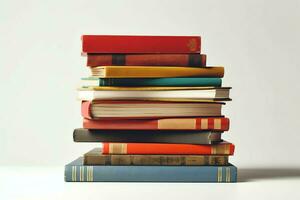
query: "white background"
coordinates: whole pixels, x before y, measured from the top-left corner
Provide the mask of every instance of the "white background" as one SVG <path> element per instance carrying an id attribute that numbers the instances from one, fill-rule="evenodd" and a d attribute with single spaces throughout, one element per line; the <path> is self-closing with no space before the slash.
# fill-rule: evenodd
<path id="1" fill-rule="evenodd" d="M 0 113 L 0 163 L 6 171 L 0 186 L 8 191 L 15 191 L 6 180 L 11 180 L 11 186 L 15 185 L 14 179 L 19 180 L 26 177 L 24 184 L 30 179 L 38 181 L 42 177 L 52 177 L 52 184 L 63 191 L 63 165 L 78 157 L 99 144 L 88 144 L 74 143 L 72 137 L 73 128 L 81 127 L 80 104 L 76 99 L 76 88 L 80 78 L 89 75 L 89 70 L 85 66 L 86 58 L 80 56 L 81 50 L 80 35 L 85 34 L 177 35 L 202 35 L 202 52 L 208 55 L 208 65 L 223 65 L 225 69 L 224 86 L 233 86 L 231 96 L 233 100 L 224 107 L 223 113 L 231 118 L 231 130 L 223 136 L 236 145 L 236 152 L 231 161 L 241 169 L 242 182 L 259 179 L 274 179 L 300 177 L 299 167 L 300 163 L 299 155 L 300 149 L 299 117 L 300 87 L 299 81 L 300 65 L 299 51 L 300 43 L 300 1 L 295 0 L 285 1 L 264 0 L 241 1 L 223 1 L 180 0 L 166 1 L 162 0 L 140 1 L 74 1 L 34 1 L 1 0 L 0 9 Z M 239 185 L 221 187 L 224 194 L 234 193 L 240 187 L 235 195 L 224 195 L 231 199 L 247 193 L 246 182 Z M 294 191 L 290 186 L 299 186 L 299 182 L 285 181 L 286 191 L 277 185 L 270 187 L 269 191 L 283 192 L 275 196 L 279 198 Z M 178 187 L 172 184 L 170 193 L 184 187 L 191 196 L 198 187 L 185 185 Z M 123 186 L 129 187 L 128 192 L 134 192 L 135 185 L 118 184 L 116 190 L 121 190 Z M 212 192 L 220 186 L 201 185 L 202 189 Z M 112 185 L 105 185 L 106 194 L 115 193 L 109 190 Z M 267 183 L 261 185 L 253 185 L 254 189 L 264 187 Z M 85 191 L 96 186 L 83 185 Z M 182 198 L 184 193 L 168 196 Z M 139 189 L 146 191 L 150 188 L 146 185 Z M 54 170 L 52 175 L 46 172 L 50 168 Z M 26 194 L 35 194 L 29 189 Z M 150 184 L 153 188 L 160 187 Z M 29 183 L 28 188 L 34 188 Z"/>

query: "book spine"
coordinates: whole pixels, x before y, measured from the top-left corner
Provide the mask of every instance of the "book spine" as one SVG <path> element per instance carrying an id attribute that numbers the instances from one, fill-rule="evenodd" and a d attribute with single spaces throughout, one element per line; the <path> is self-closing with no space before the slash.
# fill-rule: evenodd
<path id="1" fill-rule="evenodd" d="M 180 77 L 211 77 L 222 78 L 224 74 L 224 67 L 207 67 L 203 68 L 183 67 L 157 67 L 145 66 L 147 67 L 131 66 L 124 67 L 116 66 L 105 66 L 103 67 L 97 67 L 91 68 L 92 76 L 102 78 L 157 78 Z"/>
<path id="2" fill-rule="evenodd" d="M 91 67 L 102 66 L 181 66 L 202 67 L 206 66 L 206 54 L 87 54 L 87 66 Z"/>
<path id="3" fill-rule="evenodd" d="M 97 130 L 79 129 L 75 129 L 73 133 L 73 137 L 75 142 L 114 142 L 137 143 L 170 143 L 193 144 L 214 144 L 221 141 L 221 132 L 201 131 L 202 132 L 188 131 L 156 131 L 142 131 L 144 132 L 138 131 L 110 130 Z"/>
<path id="4" fill-rule="evenodd" d="M 81 106 L 81 113 L 82 117 L 89 119 L 92 119 L 93 118 L 91 114 L 91 106 L 92 102 L 90 101 L 82 101 Z"/>
<path id="5" fill-rule="evenodd" d="M 222 82 L 221 78 L 196 78 L 190 77 L 192 78 L 150 78 L 146 79 L 134 78 L 99 78 L 99 86 L 116 86 L 131 87 L 131 86 L 135 87 L 139 87 L 152 86 L 152 87 L 159 86 L 164 86 L 169 87 L 167 86 L 182 87 L 194 87 L 209 86 L 220 87 Z M 84 85 L 87 86 L 89 85 Z"/>
<path id="6" fill-rule="evenodd" d="M 225 131 L 229 130 L 229 126 L 230 122 L 228 118 L 167 118 L 163 119 L 146 120 L 142 119 L 137 120 L 131 119 L 107 120 L 95 120 L 83 119 L 83 128 L 90 129 L 119 130 L 123 129 L 124 130 L 208 130 Z"/>
<path id="7" fill-rule="evenodd" d="M 233 155 L 234 151 L 234 145 L 229 143 L 223 143 L 212 145 L 204 145 L 182 144 L 170 144 L 148 143 L 103 143 L 103 154 L 176 154 L 189 155 L 187 154 L 194 155 Z"/>
<path id="8" fill-rule="evenodd" d="M 181 53 L 200 53 L 201 41 L 199 36 L 120 36 L 98 35 L 82 35 L 82 51 L 85 53 L 109 53 L 113 54 L 118 53 Z"/>
<path id="9" fill-rule="evenodd" d="M 219 156 L 193 155 L 195 156 L 189 155 L 186 156 L 182 155 L 90 155 L 86 154 L 84 157 L 84 165 L 151 165 L 155 166 L 159 165 L 166 166 L 187 166 L 200 165 L 198 166 L 205 165 L 228 165 L 228 156 Z"/>
<path id="10" fill-rule="evenodd" d="M 88 166 L 74 165 L 76 166 L 69 165 L 65 165 L 65 182 L 107 182 L 105 181 L 113 182 L 223 182 L 228 183 L 237 181 L 237 168 L 231 165 L 227 166 L 190 166 L 186 167 L 178 166 Z"/>

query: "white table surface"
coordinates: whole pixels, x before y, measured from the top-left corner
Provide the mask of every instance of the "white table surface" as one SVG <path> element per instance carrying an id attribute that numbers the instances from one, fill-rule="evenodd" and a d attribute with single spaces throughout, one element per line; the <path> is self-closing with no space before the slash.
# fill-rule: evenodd
<path id="1" fill-rule="evenodd" d="M 126 199 L 135 200 L 147 199 L 151 200 L 158 199 L 220 199 L 224 200 L 229 199 L 272 199 L 272 200 L 285 198 L 290 199 L 300 199 L 300 168 L 295 167 L 291 168 L 239 168 L 239 183 L 217 183 L 219 184 L 211 183 L 68 183 L 64 182 L 64 167 L 18 167 L 0 167 L 0 200 L 28 199 L 32 200 L 39 199 L 49 199 L 53 200 L 58 199 L 79 199 L 83 200 L 90 199 L 120 199 Z"/>

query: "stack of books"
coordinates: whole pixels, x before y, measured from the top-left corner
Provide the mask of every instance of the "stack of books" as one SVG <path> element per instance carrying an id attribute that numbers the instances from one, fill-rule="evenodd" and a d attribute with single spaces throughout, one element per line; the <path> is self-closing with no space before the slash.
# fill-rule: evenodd
<path id="1" fill-rule="evenodd" d="M 221 108 L 229 98 L 229 87 L 222 87 L 222 78 L 224 74 L 224 68 L 219 66 L 206 67 L 206 55 L 200 53 L 202 39 L 198 36 L 120 36 L 98 35 L 83 35 L 82 40 L 82 50 L 87 57 L 87 65 L 91 70 L 91 77 L 82 78 L 82 84 L 78 92 L 78 96 L 81 101 L 81 110 L 83 118 L 83 128 L 75 129 L 73 134 L 74 142 L 91 142 L 102 143 L 102 147 L 95 148 L 76 160 L 65 166 L 65 180 L 74 182 L 89 181 L 129 181 L 174 182 L 237 182 L 237 168 L 228 162 L 228 157 L 234 153 L 234 145 L 221 139 L 223 132 L 229 130 L 229 119 L 222 115 Z"/>

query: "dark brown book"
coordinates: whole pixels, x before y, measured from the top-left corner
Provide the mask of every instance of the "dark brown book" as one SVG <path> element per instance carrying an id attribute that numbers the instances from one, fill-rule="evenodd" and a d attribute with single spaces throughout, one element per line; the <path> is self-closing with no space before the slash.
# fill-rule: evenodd
<path id="1" fill-rule="evenodd" d="M 136 130 L 92 130 L 79 128 L 74 130 L 73 137 L 75 142 L 98 142 L 121 143 L 166 143 L 189 144 L 214 144 L 218 143 L 222 141 L 221 136 L 222 132 L 218 131 L 188 131 L 176 130 L 172 131 L 166 130 L 142 130 L 144 131 Z"/>
<path id="2" fill-rule="evenodd" d="M 102 154 L 102 148 L 96 148 L 84 154 L 84 165 L 158 165 L 156 166 L 162 165 L 166 165 L 170 166 L 171 165 L 177 166 L 184 165 L 182 166 L 189 165 L 228 165 L 228 156 L 214 155 L 116 155 Z"/>

